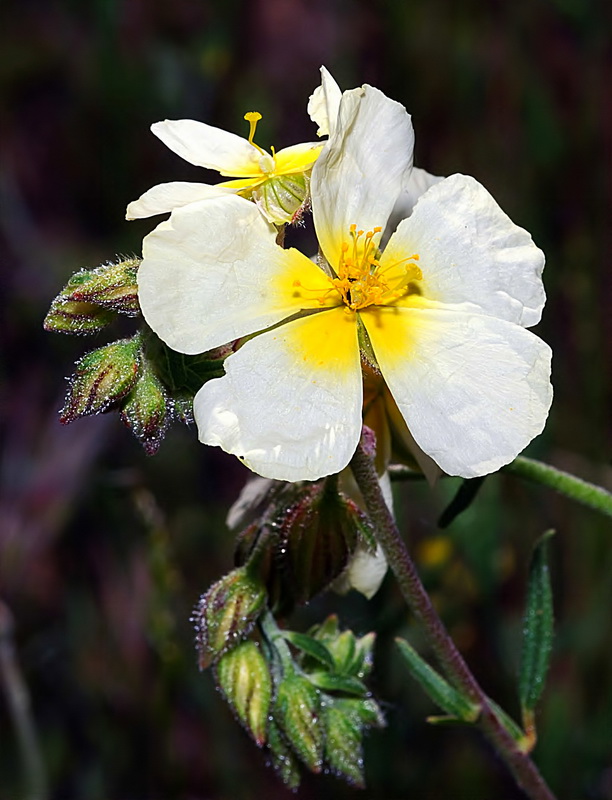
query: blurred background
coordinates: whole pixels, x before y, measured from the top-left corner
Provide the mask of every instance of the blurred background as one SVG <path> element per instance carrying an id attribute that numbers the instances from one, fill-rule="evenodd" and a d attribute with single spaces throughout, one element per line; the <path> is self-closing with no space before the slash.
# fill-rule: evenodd
<path id="1" fill-rule="evenodd" d="M 22 764 L 6 692 L 0 692 L 0 800 L 27 798 L 24 769 L 48 787 L 49 800 L 238 800 L 255 797 L 290 798 L 213 688 L 212 676 L 197 670 L 189 615 L 201 592 L 232 567 L 233 540 L 224 527 L 225 514 L 247 476 L 237 460 L 198 444 L 194 428 L 174 427 L 156 457 L 148 458 L 114 414 L 60 426 L 57 415 L 74 362 L 83 352 L 117 337 L 105 332 L 85 340 L 41 331 L 48 305 L 72 273 L 122 254 L 139 254 L 141 240 L 157 220 L 124 222 L 125 205 L 157 182 L 212 179 L 170 152 L 149 131 L 150 123 L 166 118 L 195 118 L 245 135 L 244 112 L 261 111 L 257 143 L 279 147 L 317 138 L 304 108 L 325 63 L 344 89 L 369 81 L 406 106 L 414 118 L 417 164 L 440 176 L 463 171 L 483 182 L 514 221 L 528 229 L 547 254 L 545 282 L 549 299 L 538 334 L 553 346 L 556 398 L 546 431 L 526 453 L 611 488 L 610 436 L 612 329 L 612 200 L 611 7 L 607 0 L 518 0 L 514 2 L 359 0 L 24 0 L 2 4 L 0 31 L 1 152 L 2 462 L 0 497 L 0 639 L 4 656 L 12 646 L 26 686 L 44 767 Z M 536 760 L 559 798 L 612 799 L 612 536 L 608 519 L 508 475 L 487 479 L 474 505 L 443 532 L 436 521 L 458 485 L 446 480 L 434 491 L 407 483 L 395 486 L 399 518 L 437 605 L 485 690 L 512 713 L 517 713 L 516 680 L 526 573 L 532 544 L 545 529 L 556 528 L 552 549 L 557 629 L 550 681 L 540 707 Z M 334 609 L 355 632 L 379 631 L 372 688 L 384 707 L 389 727 L 366 739 L 367 790 L 359 794 L 331 776 L 305 777 L 298 798 L 513 800 L 521 796 L 488 746 L 476 732 L 428 727 L 423 718 L 436 711 L 403 669 L 392 641 L 397 634 L 422 644 L 391 578 L 375 598 L 323 596 L 291 621 L 302 630 Z"/>

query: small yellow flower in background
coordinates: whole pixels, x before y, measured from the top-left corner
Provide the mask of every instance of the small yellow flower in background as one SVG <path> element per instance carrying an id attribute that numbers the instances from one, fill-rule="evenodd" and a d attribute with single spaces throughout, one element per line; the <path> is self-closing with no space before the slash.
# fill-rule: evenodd
<path id="1" fill-rule="evenodd" d="M 128 205 L 126 216 L 129 220 L 165 213 L 198 201 L 214 199 L 229 194 L 238 194 L 256 203 L 269 221 L 277 224 L 290 223 L 308 198 L 310 171 L 324 144 L 304 143 L 268 153 L 254 142 L 257 123 L 261 118 L 260 112 L 249 112 L 244 116 L 250 127 L 249 138 L 245 139 L 223 130 L 194 120 L 168 120 L 151 125 L 152 132 L 173 151 L 192 164 L 218 171 L 221 175 L 235 178 L 215 185 L 185 182 L 175 182 L 160 184 L 148 190 L 137 200 Z"/>
<path id="2" fill-rule="evenodd" d="M 469 478 L 489 473 L 512 460 L 543 428 L 551 401 L 550 348 L 525 328 L 538 323 L 544 302 L 541 273 L 545 259 L 527 232 L 513 224 L 478 181 L 459 174 L 437 181 L 419 198 L 410 217 L 400 223 L 383 250 L 380 242 L 397 200 L 411 181 L 413 129 L 405 109 L 370 86 L 342 93 L 329 141 L 313 167 L 311 186 L 314 225 L 325 262 L 318 265 L 294 249 L 281 249 L 275 242 L 276 231 L 248 201 L 232 196 L 179 208 L 144 240 L 144 259 L 139 271 L 139 296 L 145 320 L 170 347 L 184 353 L 198 354 L 240 337 L 252 337 L 225 361 L 226 376 L 207 382 L 194 398 L 194 412 L 201 440 L 236 455 L 259 475 L 284 480 L 312 480 L 341 471 L 349 463 L 361 435 L 363 397 L 362 358 L 381 373 L 411 441 L 444 472 Z"/>

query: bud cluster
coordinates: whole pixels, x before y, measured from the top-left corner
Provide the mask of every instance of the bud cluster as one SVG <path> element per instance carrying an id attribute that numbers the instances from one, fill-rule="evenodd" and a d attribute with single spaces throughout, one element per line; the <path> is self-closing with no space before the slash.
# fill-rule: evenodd
<path id="1" fill-rule="evenodd" d="M 368 728 L 384 726 L 384 719 L 377 703 L 371 696 L 362 680 L 370 671 L 374 633 L 358 638 L 350 631 L 339 631 L 337 617 L 331 617 L 307 635 L 278 629 L 270 613 L 260 616 L 258 631 L 260 640 L 244 639 L 227 650 L 227 642 L 215 664 L 217 684 L 236 715 L 258 746 L 265 746 L 272 765 L 285 783 L 295 789 L 300 784 L 300 764 L 316 774 L 326 768 L 356 786 L 364 786 L 362 746 L 363 736 Z M 244 636 L 250 621 L 241 628 L 236 613 L 218 611 L 219 625 L 231 629 L 235 626 L 234 636 Z M 215 597 L 220 590 L 217 585 L 212 591 Z"/>
<path id="2" fill-rule="evenodd" d="M 187 422 L 192 420 L 191 406 L 195 392 L 205 381 L 223 374 L 222 361 L 233 350 L 231 345 L 212 352 L 192 357 L 171 352 L 143 323 L 141 332 L 129 338 L 119 339 L 84 355 L 76 363 L 60 418 L 66 424 L 81 417 L 113 410 L 119 411 L 121 419 L 139 440 L 149 455 L 156 453 L 172 419 Z M 120 315 L 135 317 L 140 314 L 137 290 L 137 274 L 141 260 L 136 257 L 104 264 L 92 270 L 83 269 L 74 274 L 52 303 L 44 322 L 44 328 L 49 331 L 79 335 L 94 334 L 106 327 Z"/>

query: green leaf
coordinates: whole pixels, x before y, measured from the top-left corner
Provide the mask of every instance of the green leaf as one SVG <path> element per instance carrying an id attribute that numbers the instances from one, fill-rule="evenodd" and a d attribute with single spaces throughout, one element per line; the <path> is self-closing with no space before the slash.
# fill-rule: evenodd
<path id="1" fill-rule="evenodd" d="M 549 665 L 553 636 L 553 603 L 548 560 L 548 542 L 555 531 L 549 530 L 541 537 L 534 548 L 529 570 L 526 608 L 523 624 L 523 635 L 519 681 L 519 696 L 523 715 L 533 710 L 542 693 Z"/>
<path id="2" fill-rule="evenodd" d="M 418 655 L 418 654 L 404 639 L 396 638 L 396 642 L 408 666 L 410 673 L 420 684 L 429 697 L 448 714 L 466 722 L 473 722 L 477 720 L 480 712 L 479 707 L 470 701 L 452 686 Z"/>
<path id="3" fill-rule="evenodd" d="M 283 631 L 283 637 L 295 647 L 301 650 L 333 671 L 334 667 L 334 661 L 331 654 L 326 646 L 321 642 L 308 635 L 291 631 Z"/>
<path id="4" fill-rule="evenodd" d="M 364 683 L 357 678 L 342 675 L 338 675 L 323 671 L 316 671 L 308 674 L 308 679 L 321 690 L 330 691 L 359 696 L 363 696 L 367 694 L 368 690 Z"/>
<path id="5" fill-rule="evenodd" d="M 446 528 L 463 512 L 472 504 L 486 477 L 487 476 L 468 479 L 464 479 L 452 500 L 443 512 L 438 521 L 438 527 L 442 529 Z"/>

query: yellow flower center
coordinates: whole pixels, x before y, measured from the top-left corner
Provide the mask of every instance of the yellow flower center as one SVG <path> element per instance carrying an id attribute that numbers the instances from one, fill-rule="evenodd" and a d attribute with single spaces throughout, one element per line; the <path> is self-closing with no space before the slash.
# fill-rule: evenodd
<path id="1" fill-rule="evenodd" d="M 380 253 L 373 237 L 382 232 L 382 227 L 377 227 L 370 231 L 357 230 L 357 225 L 350 225 L 350 240 L 342 242 L 340 260 L 336 270 L 337 277 L 329 279 L 333 286 L 340 294 L 348 312 L 362 309 L 372 305 L 387 305 L 401 298 L 410 291 L 412 282 L 422 280 L 422 272 L 415 262 L 419 260 L 419 254 L 414 254 L 400 261 L 381 267 L 379 260 Z"/>
<path id="2" fill-rule="evenodd" d="M 244 115 L 244 119 L 249 122 L 250 130 L 248 139 L 249 143 L 255 147 L 262 155 L 259 161 L 260 170 L 265 174 L 273 174 L 276 166 L 275 159 L 275 151 L 272 147 L 272 156 L 254 142 L 254 137 L 257 125 L 263 116 L 258 112 L 254 111 L 248 112 Z"/>

